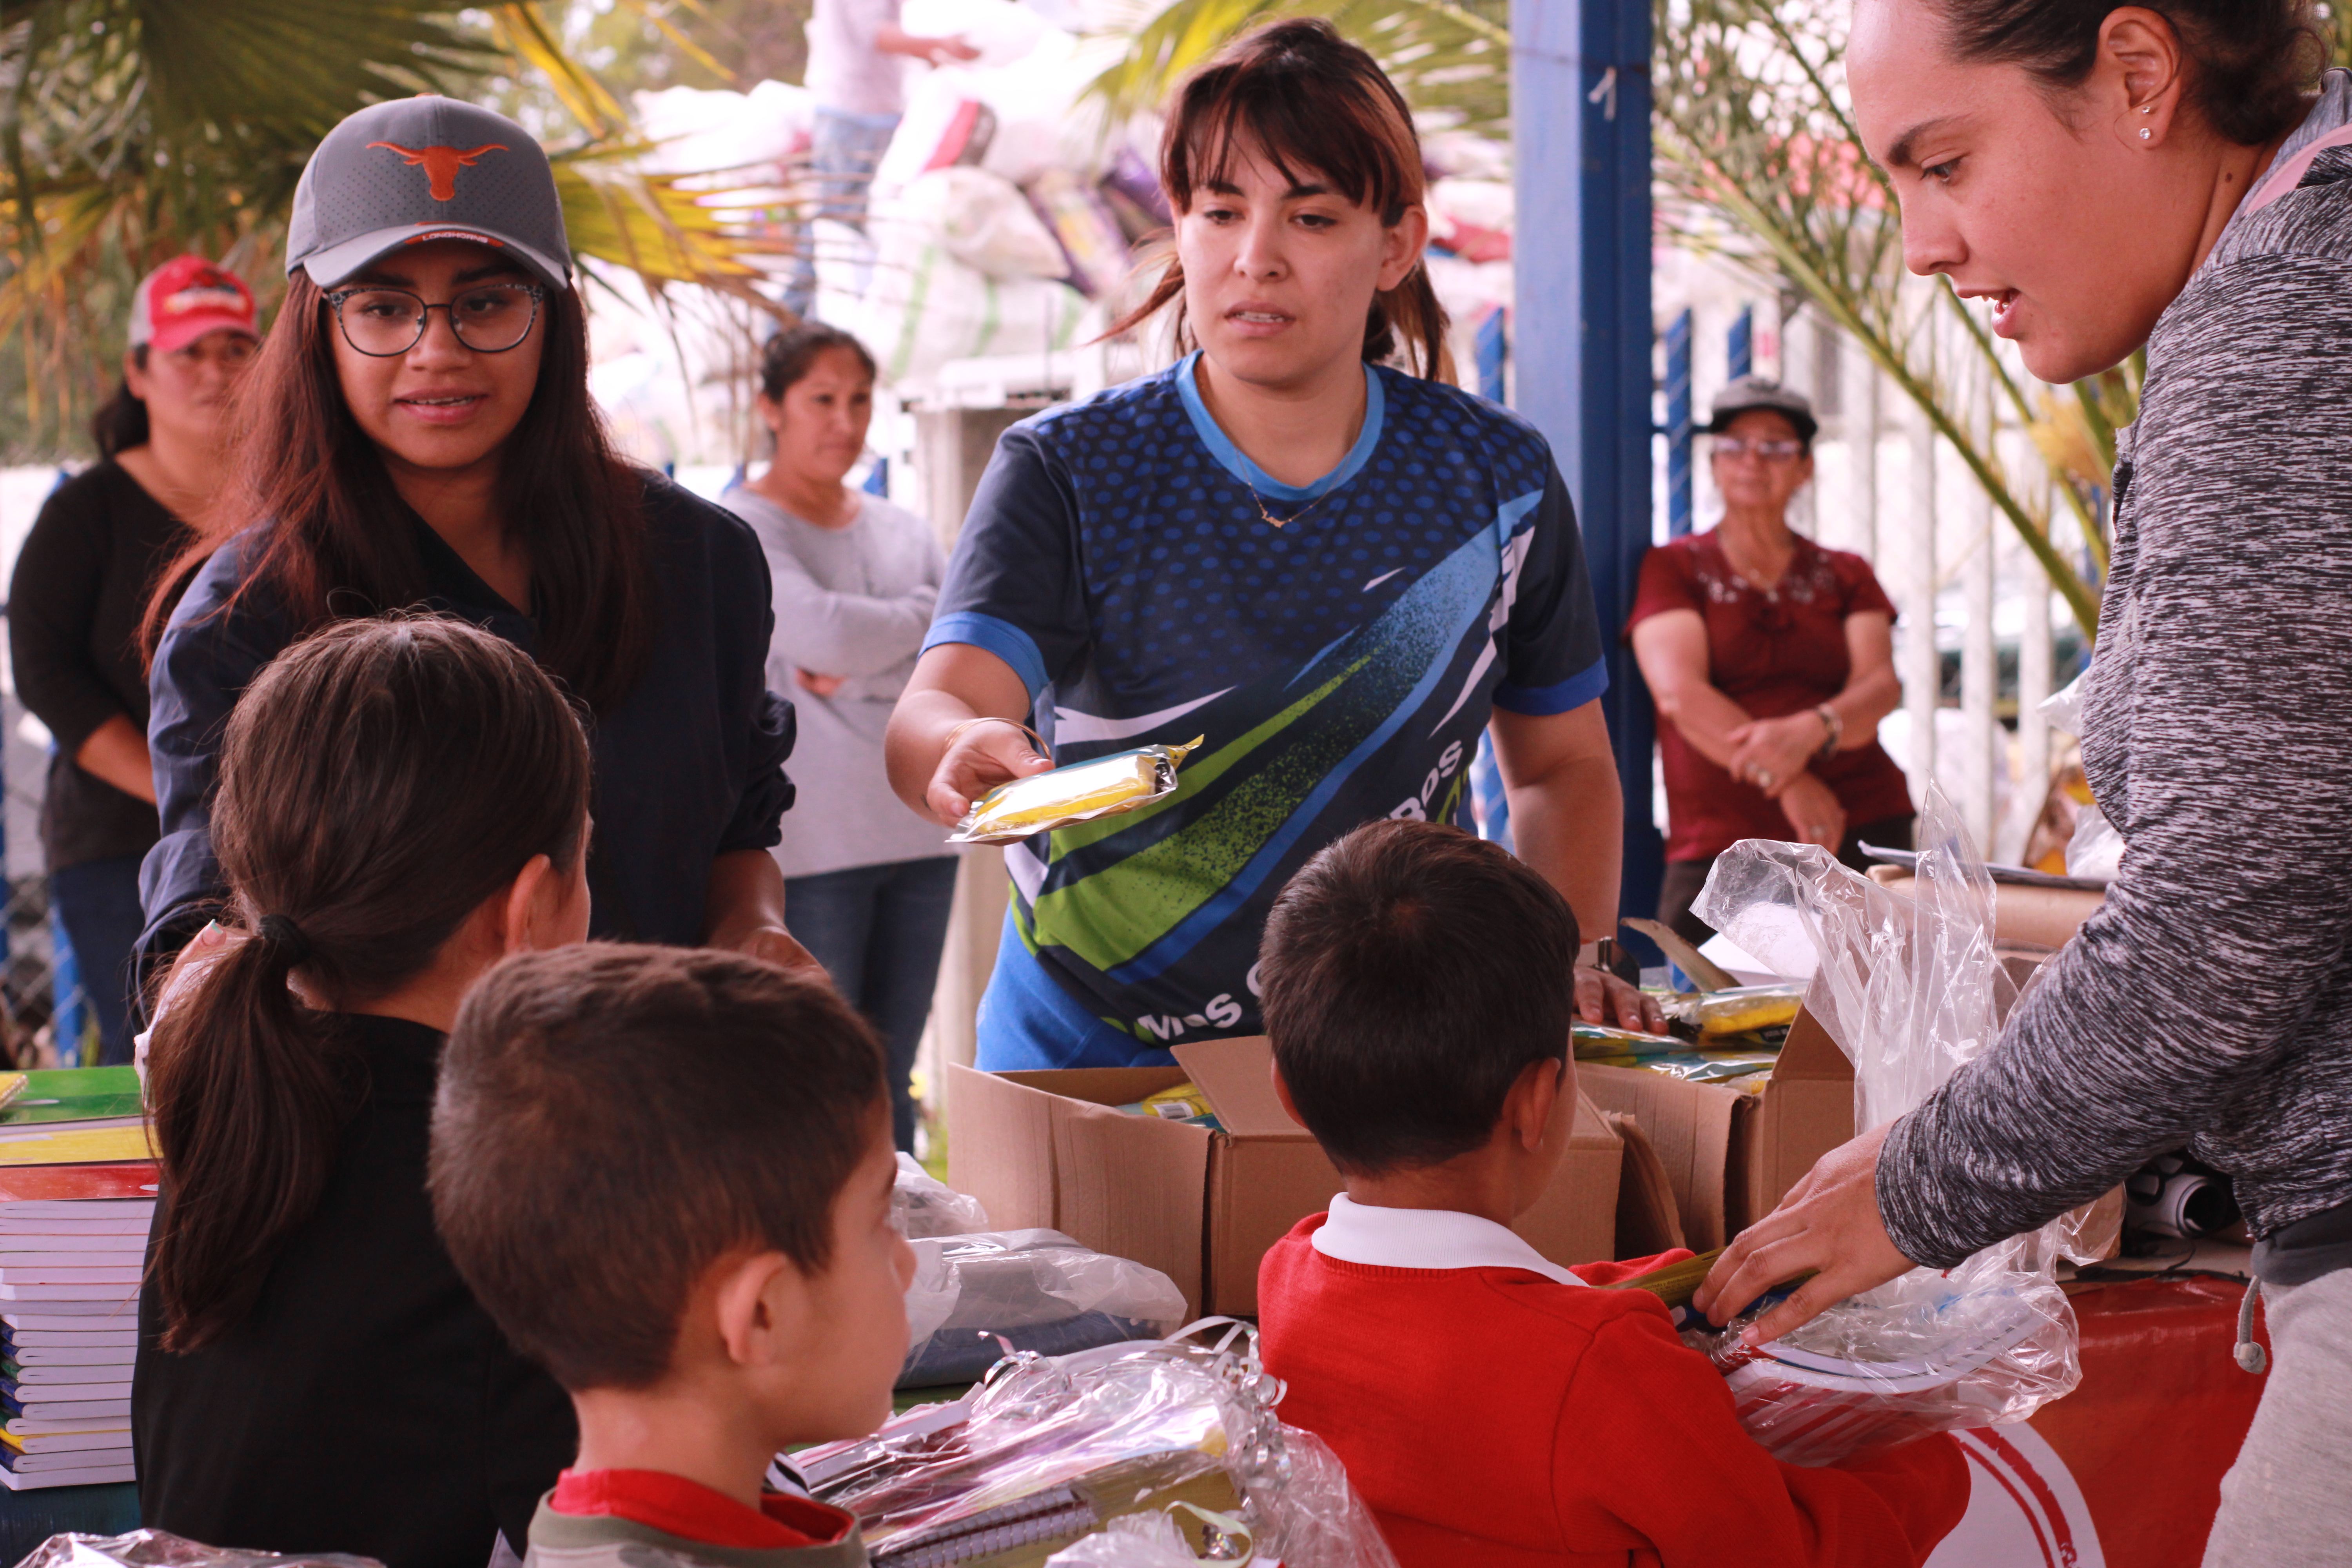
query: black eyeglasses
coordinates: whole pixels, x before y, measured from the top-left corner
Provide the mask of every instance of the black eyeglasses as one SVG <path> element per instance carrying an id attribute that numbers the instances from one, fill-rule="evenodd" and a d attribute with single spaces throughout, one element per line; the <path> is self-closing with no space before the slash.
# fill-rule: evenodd
<path id="1" fill-rule="evenodd" d="M 1751 454 L 1769 463 L 1790 462 L 1804 453 L 1804 445 L 1801 441 L 1784 439 L 1751 439 L 1737 437 L 1719 437 L 1715 438 L 1713 451 L 1718 457 L 1735 460 Z"/>
<path id="2" fill-rule="evenodd" d="M 545 290 L 536 284 L 497 283 L 467 289 L 446 304 L 430 304 L 410 290 L 366 286 L 326 294 L 324 302 L 332 309 L 346 342 L 357 352 L 373 357 L 394 357 L 407 353 L 423 337 L 432 310 L 444 310 L 459 342 L 473 352 L 493 353 L 513 350 L 529 335 Z"/>

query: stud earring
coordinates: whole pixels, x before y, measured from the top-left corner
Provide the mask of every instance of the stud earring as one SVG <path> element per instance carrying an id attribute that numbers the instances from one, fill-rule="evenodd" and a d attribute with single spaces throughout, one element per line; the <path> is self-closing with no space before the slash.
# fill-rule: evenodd
<path id="1" fill-rule="evenodd" d="M 2153 105 L 2144 105 L 2139 108 L 2139 112 L 2145 115 L 2153 114 Z"/>
<path id="2" fill-rule="evenodd" d="M 2147 128 L 2142 128 L 2138 133 L 2139 139 L 2145 142 L 2151 139 L 2151 132 Z"/>

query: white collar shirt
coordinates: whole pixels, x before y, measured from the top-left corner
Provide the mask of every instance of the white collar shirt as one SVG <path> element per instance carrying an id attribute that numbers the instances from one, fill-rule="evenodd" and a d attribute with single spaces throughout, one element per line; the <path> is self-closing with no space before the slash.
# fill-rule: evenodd
<path id="1" fill-rule="evenodd" d="M 1486 1218 L 1457 1211 L 1392 1208 L 1359 1204 L 1342 1193 L 1331 1198 L 1328 1219 L 1309 1238 L 1314 1250 L 1335 1260 L 1372 1267 L 1419 1269 L 1495 1268 L 1524 1269 L 1564 1285 L 1589 1288 L 1586 1281 L 1547 1259 L 1512 1231 Z"/>

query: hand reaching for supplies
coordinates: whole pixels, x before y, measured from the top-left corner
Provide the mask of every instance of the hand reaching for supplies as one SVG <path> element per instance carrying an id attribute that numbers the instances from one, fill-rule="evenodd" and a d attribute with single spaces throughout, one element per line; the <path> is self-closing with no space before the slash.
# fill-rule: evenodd
<path id="1" fill-rule="evenodd" d="M 1753 721 L 1732 730 L 1727 737 L 1734 748 L 1727 767 L 1733 776 L 1763 791 L 1767 796 L 1777 800 L 1794 781 L 1806 774 L 1808 763 L 1820 752 L 1827 734 L 1822 718 L 1811 710 L 1781 718 Z"/>
<path id="2" fill-rule="evenodd" d="M 1647 1033 L 1664 1033 L 1666 1023 L 1658 1001 L 1613 974 L 1594 967 L 1580 966 L 1573 971 L 1577 1013 L 1586 1023 L 1614 1026 Z"/>
<path id="3" fill-rule="evenodd" d="M 1882 1126 L 1825 1154 L 1769 1215 L 1739 1235 L 1719 1258 L 1694 1297 L 1694 1306 L 1718 1326 L 1776 1285 L 1815 1270 L 1787 1301 L 1764 1315 L 1744 1336 L 1749 1344 L 1778 1339 L 1838 1301 L 1897 1278 L 1914 1267 L 1894 1246 L 1881 1218 L 1875 1196 L 1875 1165 L 1888 1126 Z"/>
<path id="4" fill-rule="evenodd" d="M 821 699 L 829 699 L 839 691 L 846 681 L 845 677 L 815 673 L 796 667 L 793 671 L 793 682 L 802 689 Z"/>
<path id="5" fill-rule="evenodd" d="M 1832 856 L 1838 853 L 1845 836 L 1847 818 L 1845 811 L 1829 786 L 1809 773 L 1802 773 L 1788 782 L 1777 799 L 1797 841 L 1824 847 Z"/>
<path id="6" fill-rule="evenodd" d="M 972 802 L 1000 784 L 1051 770 L 1055 763 L 1035 752 L 1022 727 L 1008 719 L 969 721 L 958 727 L 926 789 L 925 803 L 936 822 L 952 828 L 969 811 Z"/>

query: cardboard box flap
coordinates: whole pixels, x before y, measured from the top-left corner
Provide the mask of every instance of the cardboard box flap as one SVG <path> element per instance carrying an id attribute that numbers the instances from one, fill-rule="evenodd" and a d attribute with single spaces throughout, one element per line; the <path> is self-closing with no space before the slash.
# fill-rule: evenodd
<path id="1" fill-rule="evenodd" d="M 1208 1100 L 1224 1131 L 1235 1137 L 1311 1141 L 1311 1135 L 1289 1118 L 1274 1092 L 1270 1070 L 1270 1042 L 1263 1036 L 1178 1044 L 1172 1049 L 1178 1062 Z"/>
<path id="2" fill-rule="evenodd" d="M 1189 1308 L 1203 1301 L 1202 1225 L 1213 1138 L 1204 1129 L 1084 1104 L 1066 1103 L 1053 1120 L 1054 1155 L 1059 1185 L 1055 1227 L 1099 1252 L 1144 1263 L 1167 1274 L 1185 1296 Z"/>
<path id="3" fill-rule="evenodd" d="M 1666 1170 L 1633 1114 L 1618 1113 L 1607 1117 L 1624 1146 L 1616 1212 L 1616 1256 L 1621 1258 L 1648 1257 L 1686 1245 L 1675 1200 Z"/>
<path id="4" fill-rule="evenodd" d="M 950 1141 L 948 1179 L 951 1186 L 980 1200 L 994 1227 L 1005 1229 L 1054 1228 L 1057 1220 L 1052 1124 L 1055 1102 L 1049 1094 L 953 1063 L 948 1068 L 949 1111 L 959 1128 L 969 1128 Z"/>
<path id="5" fill-rule="evenodd" d="M 1573 1148 L 1595 1148 L 1616 1144 L 1620 1139 L 1609 1117 L 1580 1089 L 1571 1128 L 1570 1146 Z"/>
<path id="6" fill-rule="evenodd" d="M 1756 1111 L 1753 1097 L 1717 1085 L 1690 1084 L 1660 1073 L 1580 1063 L 1578 1075 L 1581 1089 L 1604 1110 L 1634 1116 L 1665 1171 L 1675 1196 L 1686 1245 L 1701 1251 L 1727 1241 L 1726 1178 L 1732 1157 L 1736 1128 Z"/>
<path id="7" fill-rule="evenodd" d="M 1797 1081 L 1834 1080 L 1851 1084 L 1853 1078 L 1853 1065 L 1809 1009 L 1800 1009 L 1771 1071 L 1775 1084 Z"/>
<path id="8" fill-rule="evenodd" d="M 1020 1070 L 983 1075 L 970 1068 L 957 1070 L 1016 1085 L 1057 1098 L 1111 1107 L 1132 1103 L 1147 1096 L 1185 1082 L 1185 1075 L 1178 1068 L 1163 1066 Z"/>

